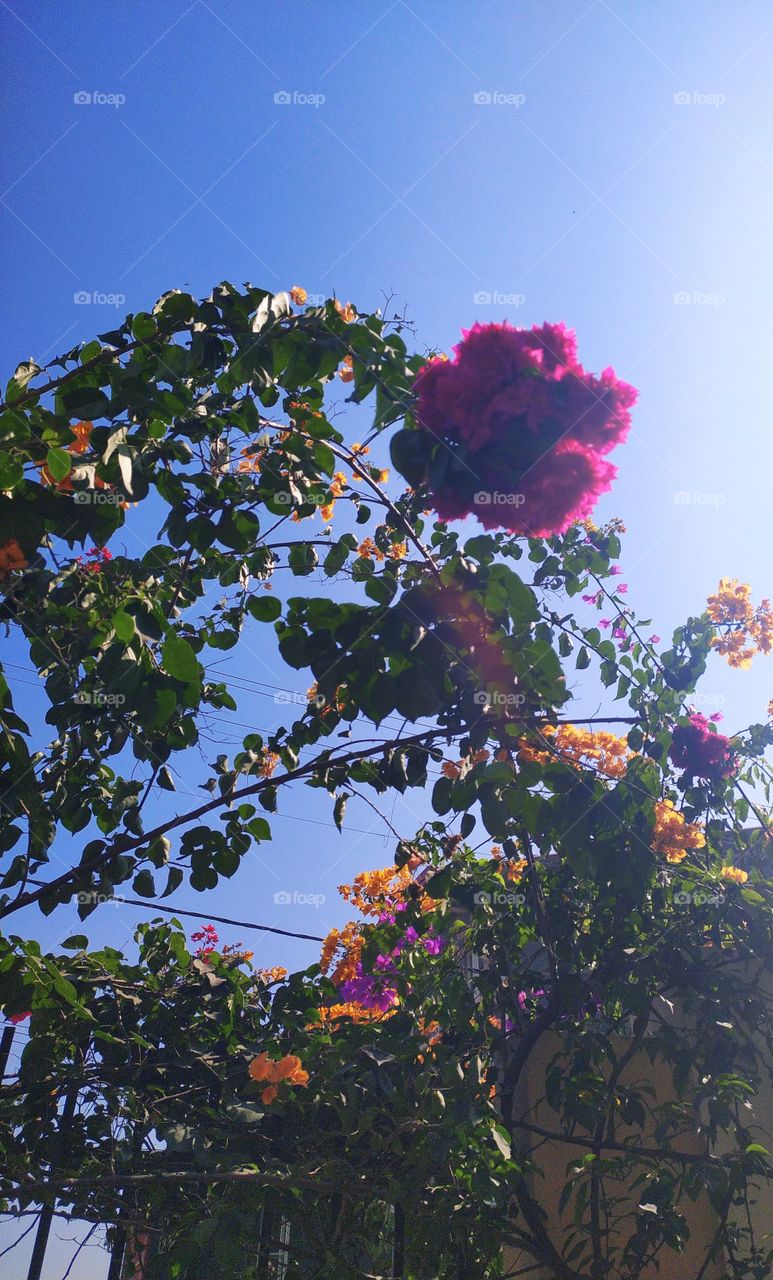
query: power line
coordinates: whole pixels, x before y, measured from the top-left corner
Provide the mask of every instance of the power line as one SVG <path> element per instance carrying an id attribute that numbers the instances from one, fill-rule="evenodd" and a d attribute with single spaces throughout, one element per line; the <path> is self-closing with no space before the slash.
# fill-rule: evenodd
<path id="1" fill-rule="evenodd" d="M 253 922 L 243 921 L 190 910 L 157 904 L 116 895 L 111 897 L 110 901 L 138 907 L 147 911 L 157 911 L 176 916 L 182 916 L 229 925 L 239 928 L 261 931 L 283 936 L 318 942 L 324 942 L 324 936 L 306 934 L 301 932 L 285 930 L 277 927 L 264 925 Z M 45 882 L 30 877 L 30 882 L 43 887 Z"/>

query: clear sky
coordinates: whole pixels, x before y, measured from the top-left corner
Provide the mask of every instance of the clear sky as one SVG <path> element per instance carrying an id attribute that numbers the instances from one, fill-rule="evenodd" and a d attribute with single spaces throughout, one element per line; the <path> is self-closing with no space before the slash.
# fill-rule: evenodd
<path id="1" fill-rule="evenodd" d="M 163 0 L 0 1 L 5 120 L 0 211 L 4 303 L 0 338 L 6 375 L 30 354 L 42 363 L 176 286 L 203 295 L 221 279 L 335 295 L 371 310 L 389 293 L 415 322 L 417 346 L 449 348 L 469 322 L 507 318 L 518 325 L 563 319 L 578 332 L 581 359 L 595 372 L 608 364 L 642 391 L 630 441 L 616 453 L 620 477 L 598 516 L 621 515 L 628 528 L 622 559 L 632 603 L 664 638 L 688 612 L 699 612 L 721 573 L 752 582 L 756 597 L 773 593 L 769 548 L 772 386 L 765 343 L 773 269 L 769 244 L 773 213 L 770 74 L 773 16 L 768 0 L 674 4 L 672 0 L 369 0 Z M 174 897 L 178 904 L 317 934 L 344 918 L 334 886 L 392 858 L 380 821 L 363 805 L 349 807 L 350 828 L 339 837 L 320 798 L 299 792 L 274 824 L 275 842 L 205 900 L 183 887 Z M 304 691 L 303 673 L 283 672 L 271 649 L 227 658 L 223 668 L 238 693 L 240 726 L 226 738 L 288 719 L 271 685 Z M 750 672 L 733 673 L 717 660 L 701 686 L 712 710 L 724 710 L 726 733 L 763 718 L 773 687 L 773 661 L 760 659 Z M 223 941 L 244 937 L 261 963 L 306 964 L 318 948 L 222 929 Z M 145 913 L 108 906 L 87 923 L 91 939 L 122 944 Z M 37 914 L 15 922 L 55 946 L 76 924 L 67 912 L 46 923 Z M 73 1267 L 72 1280 L 104 1280 L 106 1255 L 87 1249 Z M 61 1278 L 73 1246 L 55 1240 L 44 1280 Z M 0 1259 L 0 1280 L 18 1280 L 27 1265 L 21 1249 Z M 41 706 L 31 676 L 18 669 L 18 705 Z M 325 897 L 322 903 L 273 904 L 278 890 Z M 409 831 L 417 822 L 401 801 L 392 820 Z"/>

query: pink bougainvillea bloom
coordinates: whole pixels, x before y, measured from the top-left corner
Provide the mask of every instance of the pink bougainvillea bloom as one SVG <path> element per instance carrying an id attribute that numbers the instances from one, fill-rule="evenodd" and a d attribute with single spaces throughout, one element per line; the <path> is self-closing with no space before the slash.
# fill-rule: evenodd
<path id="1" fill-rule="evenodd" d="M 616 588 L 616 592 L 624 594 L 628 592 L 628 584 L 621 584 Z"/>
<path id="2" fill-rule="evenodd" d="M 653 644 L 657 644 L 661 642 L 661 636 L 654 634 L 648 638 L 648 643 Z"/>
<path id="3" fill-rule="evenodd" d="M 729 737 L 712 730 L 709 720 L 702 714 L 697 712 L 690 715 L 688 725 L 677 725 L 673 730 L 669 758 L 676 767 L 682 769 L 686 778 L 698 777 L 710 781 L 719 781 L 735 774 L 737 767 Z"/>
<path id="4" fill-rule="evenodd" d="M 575 335 L 563 324 L 546 324 L 528 329 L 517 329 L 507 323 L 479 324 L 464 332 L 451 360 L 432 360 L 417 374 L 416 383 L 418 424 L 445 445 L 444 465 L 435 481 L 429 480 L 436 509 L 445 521 L 474 513 L 486 528 L 505 528 L 520 536 L 549 536 L 566 531 L 574 522 L 588 517 L 600 495 L 609 489 L 617 471 L 603 456 L 627 437 L 637 392 L 607 368 L 598 377 L 587 372 L 578 361 Z"/>
<path id="5" fill-rule="evenodd" d="M 623 571 L 621 567 L 617 565 L 613 565 L 610 570 L 610 576 L 620 576 Z"/>

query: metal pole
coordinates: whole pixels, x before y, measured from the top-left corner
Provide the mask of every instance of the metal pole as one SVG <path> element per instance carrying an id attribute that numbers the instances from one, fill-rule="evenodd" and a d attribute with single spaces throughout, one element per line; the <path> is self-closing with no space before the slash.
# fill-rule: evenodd
<path id="1" fill-rule="evenodd" d="M 52 1205 L 44 1205 L 41 1209 L 32 1255 L 26 1280 L 40 1280 L 47 1245 L 54 1211 Z M 79 1089 L 73 1085 L 65 1096 L 59 1135 L 63 1135 L 73 1118 L 75 1113 Z M 82 1056 L 86 1057 L 84 1048 Z"/>
<path id="2" fill-rule="evenodd" d="M 112 1248 L 110 1265 L 108 1273 L 107 1280 L 121 1280 L 122 1271 L 126 1244 L 126 1233 L 125 1228 L 119 1225 L 116 1229 L 115 1239 Z"/>
<path id="3" fill-rule="evenodd" d="M 0 1039 L 0 1086 L 4 1080 L 9 1057 L 15 1034 L 15 1025 L 9 1023 L 3 1030 L 2 1036 Z"/>

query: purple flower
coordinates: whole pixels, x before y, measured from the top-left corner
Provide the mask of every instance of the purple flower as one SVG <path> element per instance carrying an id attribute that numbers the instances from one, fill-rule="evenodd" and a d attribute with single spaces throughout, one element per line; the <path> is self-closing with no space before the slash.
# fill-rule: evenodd
<path id="1" fill-rule="evenodd" d="M 386 1012 L 397 1003 L 397 993 L 396 989 L 378 982 L 373 976 L 363 974 L 361 965 L 358 963 L 356 976 L 342 983 L 339 989 L 340 995 L 344 1001 L 357 1003 L 366 1008 L 374 1008 L 381 1012 Z"/>
<path id="2" fill-rule="evenodd" d="M 713 722 L 719 722 L 724 718 L 723 713 L 717 712 L 710 715 L 709 720 Z"/>
<path id="3" fill-rule="evenodd" d="M 628 590 L 628 584 L 623 583 L 619 585 L 616 589 L 618 593 L 625 594 Z"/>
<path id="4" fill-rule="evenodd" d="M 648 643 L 653 644 L 660 643 L 661 639 L 658 635 L 654 634 L 648 638 Z"/>
<path id="5" fill-rule="evenodd" d="M 432 937 L 428 936 L 423 941 L 423 945 L 425 950 L 429 955 L 436 956 L 442 953 L 446 944 L 445 939 L 441 937 Z"/>
<path id="6" fill-rule="evenodd" d="M 619 626 L 615 626 L 612 633 L 614 638 L 623 640 L 627 638 L 627 634 L 624 627 Z"/>
<path id="7" fill-rule="evenodd" d="M 404 936 L 404 941 L 411 943 L 415 943 L 419 936 L 414 926 L 410 925 L 405 929 Z"/>
<path id="8" fill-rule="evenodd" d="M 599 624 L 602 628 L 608 628 L 611 624 L 611 620 L 604 618 L 605 619 L 600 619 Z"/>
<path id="9" fill-rule="evenodd" d="M 394 962 L 391 956 L 381 954 L 377 956 L 375 963 L 375 968 L 381 972 L 394 972 L 395 968 Z"/>
<path id="10" fill-rule="evenodd" d="M 613 565 L 610 570 L 610 576 L 618 576 L 622 574 L 623 570 L 619 565 Z"/>

